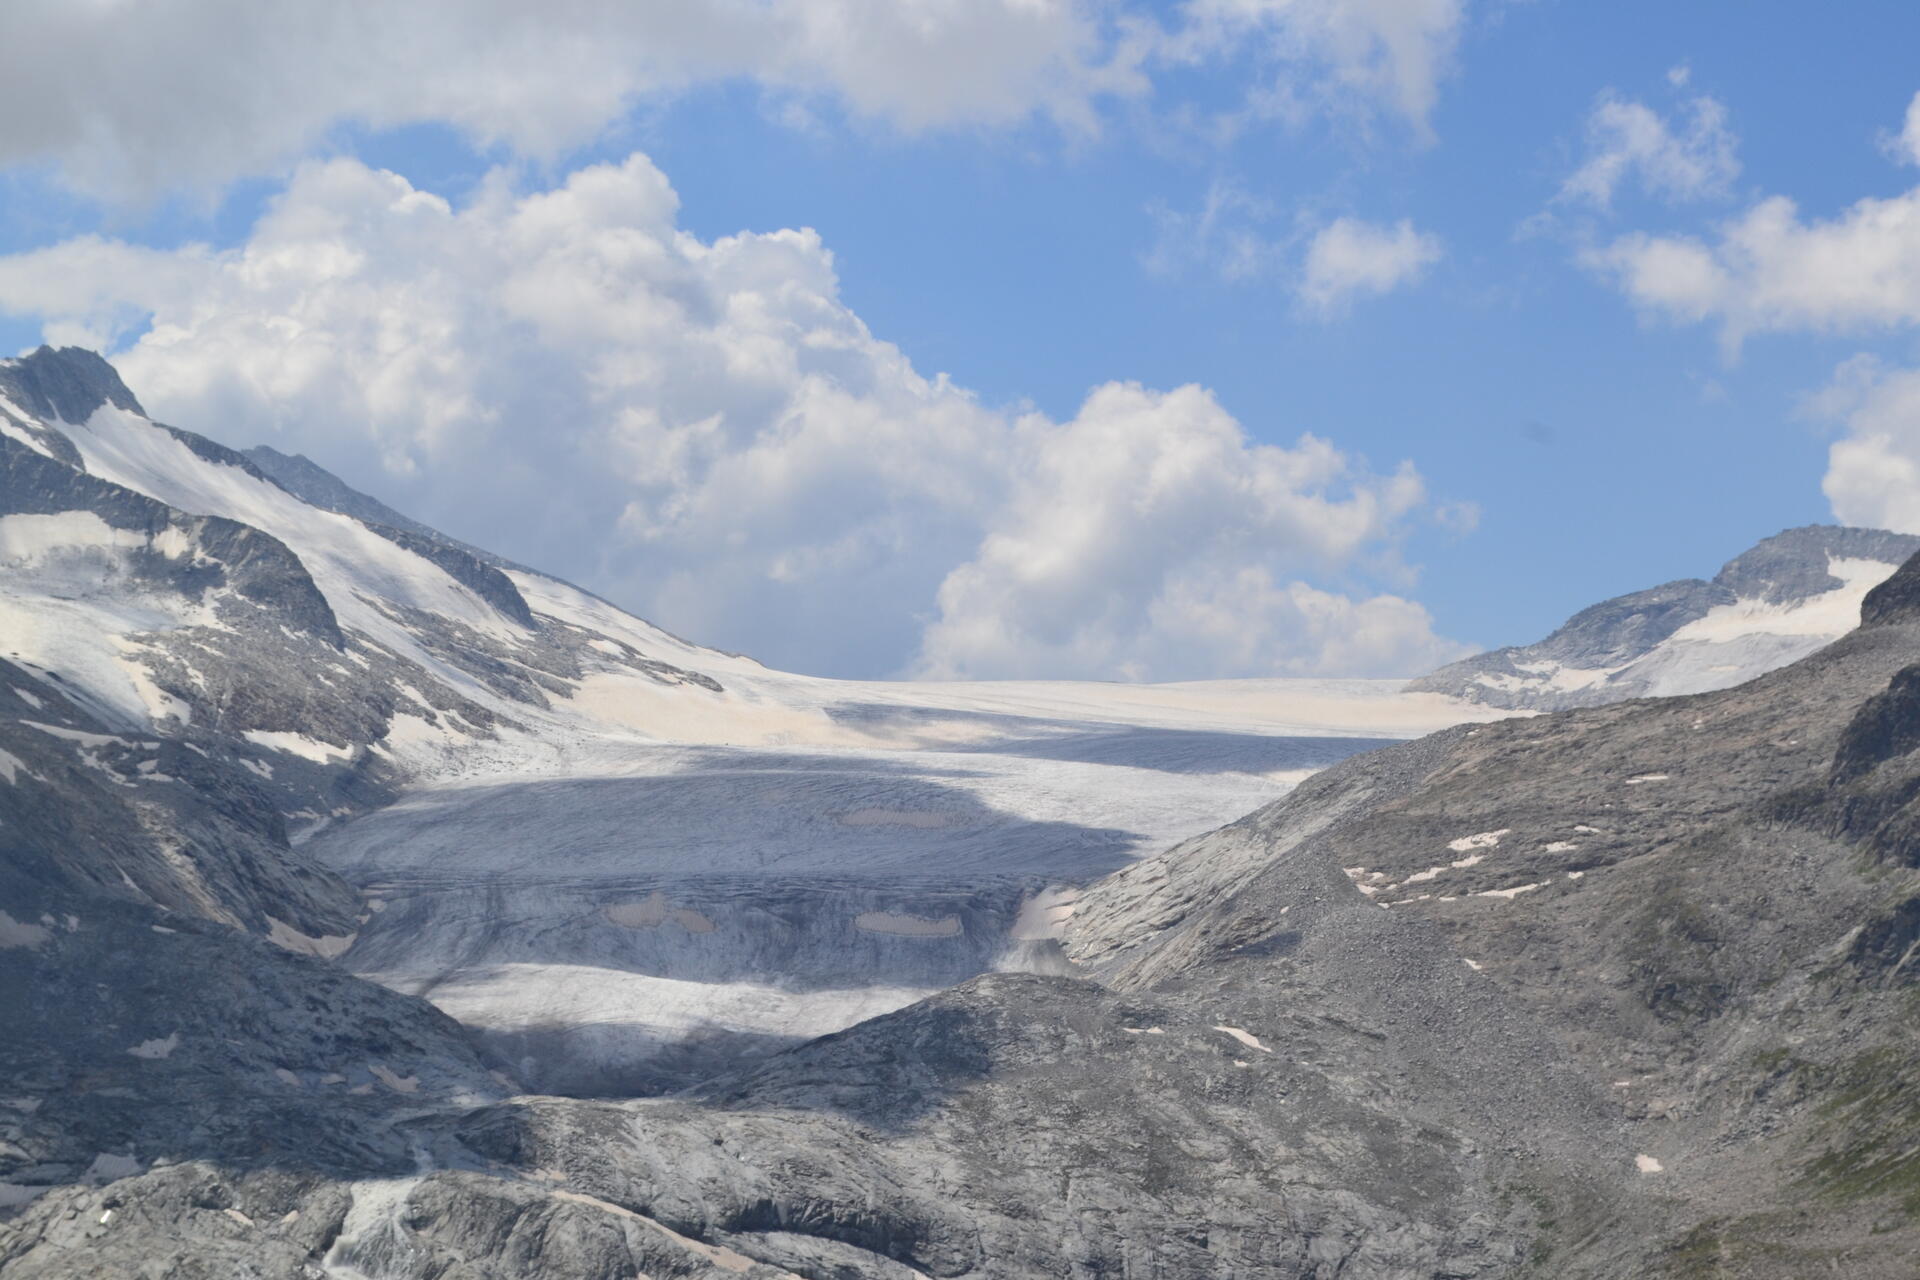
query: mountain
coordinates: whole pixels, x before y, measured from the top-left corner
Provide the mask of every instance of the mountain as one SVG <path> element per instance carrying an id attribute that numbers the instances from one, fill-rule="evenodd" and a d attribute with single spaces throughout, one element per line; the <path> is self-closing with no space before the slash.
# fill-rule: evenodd
<path id="1" fill-rule="evenodd" d="M 1769 537 L 1725 565 L 1712 580 L 1682 579 L 1589 606 L 1541 642 L 1475 655 L 1411 682 L 1409 689 L 1440 693 L 1506 709 L 1565 709 L 1639 697 L 1701 692 L 1737 685 L 1813 652 L 1853 628 L 1863 596 L 1920 548 L 1920 537 L 1880 530 L 1807 525 Z"/>
<path id="2" fill-rule="evenodd" d="M 0 1140 L 0 1274 L 315 1277 L 1310 1277 L 1910 1276 L 1920 1249 L 1920 1054 L 1912 1013 L 1920 932 L 1920 558 L 1866 593 L 1850 634 L 1740 687 L 1522 717 L 1387 682 L 898 685 L 809 680 L 685 643 L 567 585 L 357 511 L 310 503 L 245 455 L 150 420 L 97 356 L 47 350 L 0 366 Z"/>

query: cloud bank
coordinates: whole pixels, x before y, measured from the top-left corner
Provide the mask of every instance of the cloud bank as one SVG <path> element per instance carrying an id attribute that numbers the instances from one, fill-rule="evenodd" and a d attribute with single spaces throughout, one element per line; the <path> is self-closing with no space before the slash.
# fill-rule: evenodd
<path id="1" fill-rule="evenodd" d="M 98 197 L 141 200 L 170 191 L 214 191 L 241 175 L 275 173 L 323 145 L 338 128 L 446 124 L 476 145 L 549 162 L 601 134 L 641 103 L 707 84 L 748 81 L 776 100 L 816 104 L 907 133 L 943 128 L 1002 127 L 1040 118 L 1080 137 L 1097 132 L 1107 106 L 1149 98 L 1162 71 L 1250 58 L 1259 70 L 1248 85 L 1249 116 L 1272 115 L 1271 105 L 1397 114 L 1424 133 L 1464 17 L 1460 0 L 1194 0 L 1165 16 L 1122 0 L 688 0 L 671 4 L 560 0 L 534 7 L 517 0 L 337 0 L 315 5 L 263 5 L 251 0 L 178 0 L 163 6 L 120 0 L 15 0 L 0 9 L 0 46 L 26 51 L 0 80 L 0 168 L 46 164 L 69 186 Z"/>
<path id="2" fill-rule="evenodd" d="M 0 260 L 0 294 L 12 309 L 46 317 L 49 338 L 118 348 L 116 363 L 155 414 L 232 442 L 304 452 L 446 531 L 582 582 L 671 628 L 796 669 L 868 676 L 910 669 L 954 676 L 1053 674 L 1163 679 L 1262 673 L 1407 674 L 1456 656 L 1417 604 L 1355 584 L 1402 580 L 1394 548 L 1430 508 L 1411 468 L 1380 474 L 1313 436 L 1287 448 L 1257 444 L 1205 390 L 1100 386 L 1069 421 L 994 408 L 875 337 L 840 299 L 831 255 L 810 230 L 786 230 L 703 241 L 677 227 L 678 200 L 664 175 L 637 154 L 622 164 L 583 167 L 549 189 L 520 191 L 498 173 L 462 208 L 352 159 L 304 165 L 238 248 L 156 250 L 89 236 Z"/>

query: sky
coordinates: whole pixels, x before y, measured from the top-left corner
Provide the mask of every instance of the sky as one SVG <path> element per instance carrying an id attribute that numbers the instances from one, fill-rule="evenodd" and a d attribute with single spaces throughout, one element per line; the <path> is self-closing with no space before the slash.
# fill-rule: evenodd
<path id="1" fill-rule="evenodd" d="M 854 677 L 1171 679 L 1414 674 L 1479 648 L 1536 640 L 1587 603 L 1717 566 L 1779 529 L 1826 520 L 1920 531 L 1920 11 L 1905 3 L 1689 5 L 1508 0 L 697 0 L 669 6 L 493 0 L 262 6 L 238 0 L 14 0 L 0 26 L 0 351 L 76 343 L 105 351 L 155 416 L 226 442 L 300 452 L 421 521 L 587 586 L 675 632 L 789 669 Z"/>

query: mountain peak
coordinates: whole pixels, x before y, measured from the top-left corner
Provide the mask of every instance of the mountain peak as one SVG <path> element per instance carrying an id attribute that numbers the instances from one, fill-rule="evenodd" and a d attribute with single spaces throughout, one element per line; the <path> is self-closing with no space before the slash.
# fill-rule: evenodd
<path id="1" fill-rule="evenodd" d="M 42 420 L 84 423 L 103 403 L 144 415 L 145 411 L 112 365 L 96 352 L 80 347 L 55 348 L 44 344 L 29 355 L 0 362 L 0 391 L 15 401 L 20 408 Z"/>
<path id="2" fill-rule="evenodd" d="M 1725 564 L 1712 581 L 1733 590 L 1739 597 L 1779 604 L 1805 599 L 1841 587 L 1843 582 L 1830 571 L 1830 561 L 1838 559 L 1870 560 L 1899 564 L 1920 547 L 1911 535 L 1871 528 L 1824 525 L 1806 525 L 1785 530 L 1763 540 Z"/>

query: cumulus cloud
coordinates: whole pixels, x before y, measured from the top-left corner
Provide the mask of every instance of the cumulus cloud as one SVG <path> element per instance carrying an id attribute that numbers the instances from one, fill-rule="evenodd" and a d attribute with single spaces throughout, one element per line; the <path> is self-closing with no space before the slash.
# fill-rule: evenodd
<path id="1" fill-rule="evenodd" d="M 1111 384 L 1093 392 L 1074 419 L 1062 425 L 1031 417 L 1017 426 L 1012 490 L 974 556 L 948 574 L 938 590 L 938 616 L 927 630 L 919 666 L 928 675 L 1058 676 L 1096 671 L 1136 679 L 1242 674 L 1387 673 L 1428 669 L 1462 652 L 1436 639 L 1424 609 L 1389 595 L 1359 601 L 1314 589 L 1292 575 L 1346 566 L 1387 542 L 1425 499 L 1423 484 L 1409 466 L 1385 477 L 1370 474 L 1324 440 L 1305 435 L 1291 448 L 1254 444 L 1208 392 L 1193 385 L 1161 394 L 1130 384 Z"/>
<path id="2" fill-rule="evenodd" d="M 1719 227 L 1712 238 L 1631 234 L 1584 254 L 1584 262 L 1615 281 L 1633 301 L 1652 312 L 1685 322 L 1716 321 L 1730 349 L 1751 333 L 1800 331 L 1845 332 L 1908 325 L 1920 319 L 1920 188 L 1894 197 L 1862 199 L 1831 220 L 1803 219 L 1794 201 L 1782 196 L 1768 197 Z"/>
<path id="3" fill-rule="evenodd" d="M 1298 291 L 1306 305 L 1323 313 L 1337 313 L 1359 297 L 1381 295 L 1418 280 L 1444 253 L 1438 236 L 1417 231 L 1406 218 L 1389 227 L 1342 216 L 1318 231 L 1308 245 Z"/>
<path id="4" fill-rule="evenodd" d="M 1261 68 L 1252 98 L 1398 112 L 1424 131 L 1462 19 L 1461 0 L 1194 0 L 1164 21 L 1138 0 L 687 0 L 673 4 L 562 0 L 535 6 L 516 0 L 332 0 L 327 4 L 279 5 L 243 0 L 180 0 L 163 6 L 120 0 L 15 0 L 0 8 L 0 48 L 8 51 L 0 84 L 0 166 L 50 164 L 67 184 L 98 197 L 144 199 L 166 191 L 215 189 L 242 175 L 278 172 L 346 126 L 450 125 L 474 144 L 547 161 L 595 137 L 642 101 L 717 82 L 750 80 L 805 118 L 817 102 L 906 132 L 1048 119 L 1076 136 L 1097 131 L 1105 104 L 1150 97 L 1159 72 L 1252 57 Z"/>
<path id="5" fill-rule="evenodd" d="M 1587 158 L 1564 182 L 1557 200 L 1585 203 L 1604 209 L 1610 207 L 1617 189 L 1634 178 L 1649 194 L 1672 201 L 1690 201 L 1725 194 L 1738 174 L 1737 141 L 1728 126 L 1726 108 L 1712 97 L 1696 97 L 1686 104 L 1683 121 L 1671 122 L 1644 104 L 1627 100 L 1611 91 L 1602 94 L 1587 121 Z"/>
<path id="6" fill-rule="evenodd" d="M 832 256 L 811 231 L 787 230 L 704 241 L 678 228 L 676 194 L 662 173 L 640 156 L 584 169 L 549 189 L 521 192 L 498 174 L 462 207 L 350 159 L 303 166 L 238 248 L 157 250 L 91 237 L 0 259 L 0 300 L 45 318 L 49 333 L 121 345 L 115 361 L 156 414 L 231 442 L 305 452 L 414 515 L 457 535 L 592 586 L 672 628 L 791 668 L 871 676 L 920 662 L 952 674 L 1007 674 L 1033 665 L 979 628 L 999 627 L 1083 664 L 1077 674 L 1187 676 L 1242 669 L 1370 669 L 1441 649 L 1415 606 L 1316 594 L 1383 564 L 1425 500 L 1411 471 L 1376 477 L 1321 440 L 1283 450 L 1254 444 L 1205 392 L 1099 388 L 1071 422 L 1004 414 L 875 337 L 839 297 Z M 1102 630 L 1067 636 L 1038 612 L 1068 604 L 1020 586 L 1044 571 L 1049 590 L 1069 581 Z M 1239 631 L 1199 622 L 1242 610 Z"/>
<path id="7" fill-rule="evenodd" d="M 1841 365 L 1828 387 L 1812 400 L 1811 411 L 1842 426 L 1844 434 L 1831 445 L 1823 488 L 1837 519 L 1844 523 L 1920 534 L 1920 370 L 1888 368 L 1872 356 L 1860 356 Z"/>

